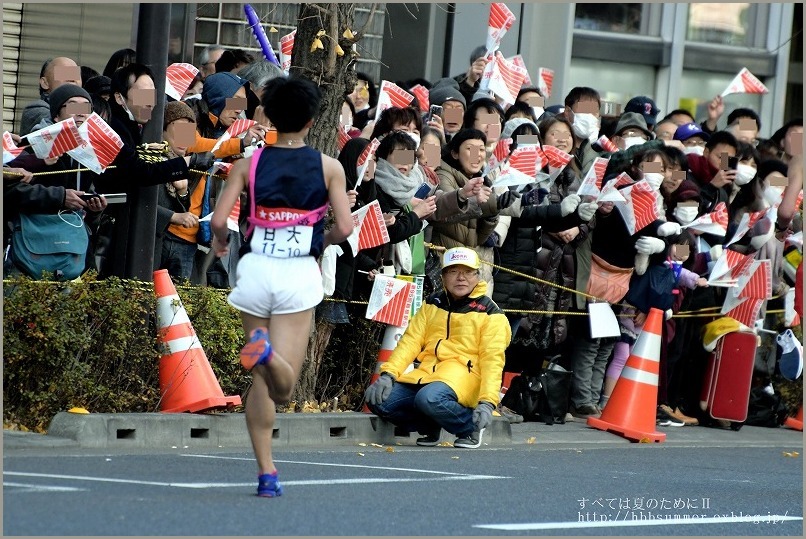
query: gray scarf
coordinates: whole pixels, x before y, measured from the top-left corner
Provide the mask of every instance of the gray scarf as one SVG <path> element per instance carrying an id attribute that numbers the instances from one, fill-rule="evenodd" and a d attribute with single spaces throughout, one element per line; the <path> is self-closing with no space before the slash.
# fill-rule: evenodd
<path id="1" fill-rule="evenodd" d="M 378 159 L 376 165 L 375 178 L 376 186 L 393 199 L 395 203 L 402 207 L 410 203 L 412 198 L 417 190 L 423 183 L 427 181 L 422 167 L 418 164 L 405 176 L 398 171 L 396 167 L 384 159 Z"/>

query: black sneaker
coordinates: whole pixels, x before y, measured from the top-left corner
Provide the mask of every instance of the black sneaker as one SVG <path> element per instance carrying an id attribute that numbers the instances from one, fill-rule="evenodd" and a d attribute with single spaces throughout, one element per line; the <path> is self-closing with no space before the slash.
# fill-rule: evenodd
<path id="1" fill-rule="evenodd" d="M 476 431 L 472 432 L 469 436 L 457 438 L 454 443 L 454 447 L 471 449 L 480 447 L 482 439 L 483 434 L 486 429 L 481 429 L 480 431 Z"/>
<path id="2" fill-rule="evenodd" d="M 657 417 L 656 424 L 659 426 L 670 427 L 680 427 L 685 426 L 685 422 L 682 421 L 672 416 L 668 413 L 661 407 L 658 407 L 657 412 L 656 419 Z"/>
<path id="3" fill-rule="evenodd" d="M 416 443 L 417 446 L 432 447 L 438 445 L 440 440 L 441 431 L 437 431 L 436 433 L 427 434 L 427 435 L 417 438 Z"/>

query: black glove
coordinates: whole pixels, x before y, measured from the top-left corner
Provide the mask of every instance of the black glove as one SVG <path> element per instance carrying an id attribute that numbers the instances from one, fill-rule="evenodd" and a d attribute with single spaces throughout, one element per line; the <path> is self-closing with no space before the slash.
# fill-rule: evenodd
<path id="1" fill-rule="evenodd" d="M 191 156 L 190 162 L 187 169 L 191 169 L 201 171 L 205 171 L 209 170 L 212 166 L 215 159 L 215 155 L 211 152 L 207 152 L 203 153 L 193 153 Z"/>
<path id="2" fill-rule="evenodd" d="M 496 232 L 492 232 L 484 242 L 483 245 L 485 247 L 495 247 L 497 246 L 500 239 L 500 237 Z"/>
<path id="3" fill-rule="evenodd" d="M 513 204 L 519 197 L 518 193 L 511 190 L 508 190 L 496 197 L 498 211 L 507 208 Z"/>
<path id="4" fill-rule="evenodd" d="M 543 201 L 548 192 L 545 188 L 535 188 L 521 195 L 521 205 L 522 207 L 539 204 Z"/>

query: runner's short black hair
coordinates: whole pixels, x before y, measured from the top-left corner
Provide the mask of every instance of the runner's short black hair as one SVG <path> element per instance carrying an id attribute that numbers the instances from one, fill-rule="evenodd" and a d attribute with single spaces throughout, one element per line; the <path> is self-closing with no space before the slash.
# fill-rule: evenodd
<path id="1" fill-rule="evenodd" d="M 322 98 L 321 90 L 311 81 L 302 77 L 291 76 L 293 77 L 278 77 L 270 80 L 265 86 L 261 102 L 266 115 L 279 132 L 290 133 L 301 131 L 309 121 L 317 116 L 319 112 Z"/>

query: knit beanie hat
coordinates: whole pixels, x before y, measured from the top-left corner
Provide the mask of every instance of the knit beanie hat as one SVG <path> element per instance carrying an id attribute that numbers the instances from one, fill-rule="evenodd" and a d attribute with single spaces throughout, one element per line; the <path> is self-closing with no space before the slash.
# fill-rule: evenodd
<path id="1" fill-rule="evenodd" d="M 167 128 L 173 121 L 183 118 L 187 119 L 192 123 L 196 124 L 196 118 L 194 113 L 188 105 L 180 101 L 174 101 L 172 102 L 166 103 L 165 107 L 164 116 L 163 129 Z"/>
<path id="2" fill-rule="evenodd" d="M 79 86 L 72 84 L 63 84 L 51 92 L 50 91 L 49 102 L 51 119 L 55 119 L 59 114 L 62 107 L 70 98 L 77 97 L 84 97 L 92 104 L 92 99 L 89 93 Z"/>
<path id="3" fill-rule="evenodd" d="M 451 78 L 442 78 L 437 81 L 429 91 L 429 100 L 431 105 L 437 105 L 441 106 L 445 102 L 451 100 L 457 101 L 461 103 L 466 110 L 467 106 L 466 100 L 460 91 L 458 82 Z"/>
<path id="4" fill-rule="evenodd" d="M 111 94 L 111 78 L 102 75 L 98 75 L 90 78 L 84 82 L 84 88 L 91 94 Z"/>
<path id="5" fill-rule="evenodd" d="M 700 200 L 700 189 L 697 184 L 690 180 L 684 180 L 674 192 L 671 197 L 673 202 L 676 203 L 684 202 L 693 200 L 698 201 Z"/>
<path id="6" fill-rule="evenodd" d="M 529 119 L 525 118 L 512 118 L 505 123 L 501 134 L 500 139 L 512 138 L 512 133 L 519 127 L 524 124 L 528 124 L 534 128 L 536 132 L 539 132 L 537 125 Z"/>
<path id="7" fill-rule="evenodd" d="M 202 93 L 202 98 L 208 105 L 210 112 L 216 116 L 220 116 L 226 105 L 226 99 L 232 98 L 240 88 L 249 85 L 248 81 L 237 76 L 229 72 L 222 72 L 213 74 L 205 78 Z"/>

